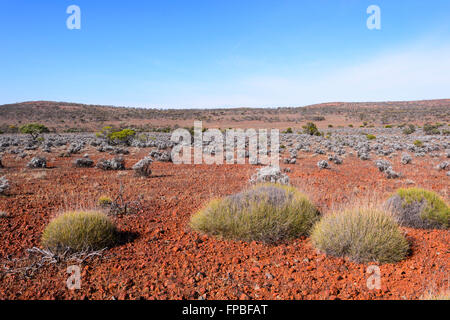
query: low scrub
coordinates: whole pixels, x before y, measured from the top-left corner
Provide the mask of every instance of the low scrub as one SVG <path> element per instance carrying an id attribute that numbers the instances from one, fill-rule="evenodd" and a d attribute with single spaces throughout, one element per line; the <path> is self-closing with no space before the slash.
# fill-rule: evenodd
<path id="1" fill-rule="evenodd" d="M 276 184 L 260 184 L 246 191 L 220 199 L 213 200 L 204 208 L 192 216 L 190 225 L 194 230 L 221 238 L 249 241 L 261 241 L 267 243 L 272 243 L 309 234 L 311 228 L 319 217 L 319 211 L 305 196 L 293 187 Z"/>
<path id="2" fill-rule="evenodd" d="M 405 258 L 409 249 L 409 245 L 394 219 L 387 213 L 381 210 L 374 208 L 353 208 L 337 212 L 332 213 L 322 218 L 314 227 L 311 235 L 311 239 L 314 246 L 322 252 L 326 254 L 338 257 L 346 257 L 353 261 L 360 263 L 370 262 L 389 263 L 397 262 Z"/>
<path id="3" fill-rule="evenodd" d="M 118 235 L 117 229 L 111 220 L 104 214 L 100 212 L 88 211 L 75 211 L 73 212 L 67 212 L 62 214 L 51 221 L 44 231 L 42 237 L 42 246 L 55 251 L 64 251 L 68 250 L 76 252 L 82 251 L 97 250 L 112 246 L 117 241 Z"/>
<path id="4" fill-rule="evenodd" d="M 386 204 L 390 211 L 392 211 L 395 218 L 401 225 L 414 228 L 431 229 L 448 229 L 450 217 L 450 208 L 439 195 L 431 191 L 418 188 L 413 188 L 403 189 L 404 188 L 398 190 L 394 195 L 389 198 Z"/>

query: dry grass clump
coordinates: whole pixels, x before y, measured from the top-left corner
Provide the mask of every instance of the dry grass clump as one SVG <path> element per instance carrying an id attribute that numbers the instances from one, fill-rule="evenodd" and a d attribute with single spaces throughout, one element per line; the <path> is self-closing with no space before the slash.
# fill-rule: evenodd
<path id="1" fill-rule="evenodd" d="M 439 195 L 431 191 L 418 188 L 410 188 L 406 189 L 400 188 L 387 202 L 387 206 L 393 213 L 395 218 L 400 224 L 408 227 L 429 229 L 431 228 L 442 229 L 446 229 L 449 227 L 450 217 L 450 208 Z"/>
<path id="2" fill-rule="evenodd" d="M 80 251 L 97 250 L 112 246 L 117 241 L 118 235 L 117 229 L 113 223 L 104 213 L 92 211 L 70 211 L 62 214 L 51 221 L 44 231 L 42 237 L 42 246 L 55 251 L 68 250 L 77 252 Z"/>
<path id="3" fill-rule="evenodd" d="M 194 230 L 221 238 L 249 241 L 259 241 L 270 243 L 293 238 L 304 235 L 308 235 L 311 228 L 318 219 L 320 214 L 316 207 L 309 201 L 307 197 L 292 187 L 276 184 L 260 184 L 246 191 L 220 199 L 213 200 L 204 208 L 192 216 L 190 224 Z"/>
<path id="4" fill-rule="evenodd" d="M 312 244 L 318 249 L 326 254 L 338 257 L 347 257 L 353 261 L 360 263 L 371 262 L 376 261 L 380 263 L 390 263 L 397 262 L 405 258 L 409 249 L 409 245 L 394 219 L 387 213 L 377 208 L 363 207 L 357 207 L 335 212 L 323 217 L 314 227 L 311 236 Z"/>

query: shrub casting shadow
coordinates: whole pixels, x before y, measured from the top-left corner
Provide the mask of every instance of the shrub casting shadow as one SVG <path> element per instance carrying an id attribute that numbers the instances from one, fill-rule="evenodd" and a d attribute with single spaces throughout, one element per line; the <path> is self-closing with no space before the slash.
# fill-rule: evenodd
<path id="1" fill-rule="evenodd" d="M 136 232 L 128 231 L 118 231 L 117 234 L 117 241 L 114 247 L 121 246 L 134 241 L 139 238 L 140 234 Z"/>

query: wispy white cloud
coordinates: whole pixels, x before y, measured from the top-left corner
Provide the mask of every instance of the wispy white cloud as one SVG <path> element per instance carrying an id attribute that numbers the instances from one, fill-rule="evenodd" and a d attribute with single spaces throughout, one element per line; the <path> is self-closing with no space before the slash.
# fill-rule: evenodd
<path id="1" fill-rule="evenodd" d="M 355 65 L 338 66 L 331 68 L 326 73 L 316 74 L 312 73 L 286 76 L 270 74 L 254 74 L 218 84 L 202 83 L 190 84 L 188 88 L 180 84 L 178 94 L 156 98 L 161 101 L 157 105 L 169 107 L 201 107 L 246 106 L 250 107 L 273 106 L 295 106 L 334 101 L 372 101 L 403 100 L 449 98 L 450 78 L 450 46 L 421 44 L 379 54 Z"/>

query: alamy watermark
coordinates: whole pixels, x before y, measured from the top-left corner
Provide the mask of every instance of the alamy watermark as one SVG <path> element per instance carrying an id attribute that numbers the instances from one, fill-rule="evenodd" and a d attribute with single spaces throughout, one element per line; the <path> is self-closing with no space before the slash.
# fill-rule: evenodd
<path id="1" fill-rule="evenodd" d="M 70 15 L 66 21 L 66 25 L 69 30 L 81 30 L 81 8 L 77 5 L 71 5 L 66 8 L 66 13 Z M 366 13 L 370 15 L 367 19 L 366 25 L 369 30 L 381 30 L 381 8 L 377 5 L 371 5 L 367 8 Z"/>
<path id="2" fill-rule="evenodd" d="M 366 282 L 367 288 L 370 290 L 380 290 L 381 288 L 381 271 L 378 265 L 371 265 L 367 267 L 366 272 L 366 273 L 370 274 Z"/>
<path id="3" fill-rule="evenodd" d="M 73 29 L 80 30 L 81 28 L 81 10 L 79 6 L 75 5 L 71 5 L 66 9 L 66 13 L 70 15 L 67 19 L 66 21 L 66 25 L 69 30 L 75 30 Z"/>
<path id="4" fill-rule="evenodd" d="M 370 5 L 367 9 L 367 14 L 369 14 L 370 15 L 367 20 L 366 24 L 368 29 L 371 30 L 381 30 L 381 10 L 379 6 L 377 5 Z"/>
<path id="5" fill-rule="evenodd" d="M 193 132 L 186 129 L 176 129 L 172 134 L 171 139 L 176 145 L 173 147 L 171 155 L 173 164 L 215 164 L 220 165 L 225 163 L 230 164 L 245 164 L 248 157 L 250 164 L 259 164 L 275 166 L 279 167 L 279 153 L 280 149 L 278 129 L 271 129 L 269 134 L 269 129 L 228 129 L 224 132 L 218 129 L 213 129 L 203 130 L 202 121 L 195 121 Z"/>
<path id="6" fill-rule="evenodd" d="M 67 273 L 70 274 L 70 275 L 66 281 L 67 288 L 70 290 L 77 290 L 81 289 L 81 270 L 80 266 L 76 265 L 72 265 L 67 268 Z"/>

